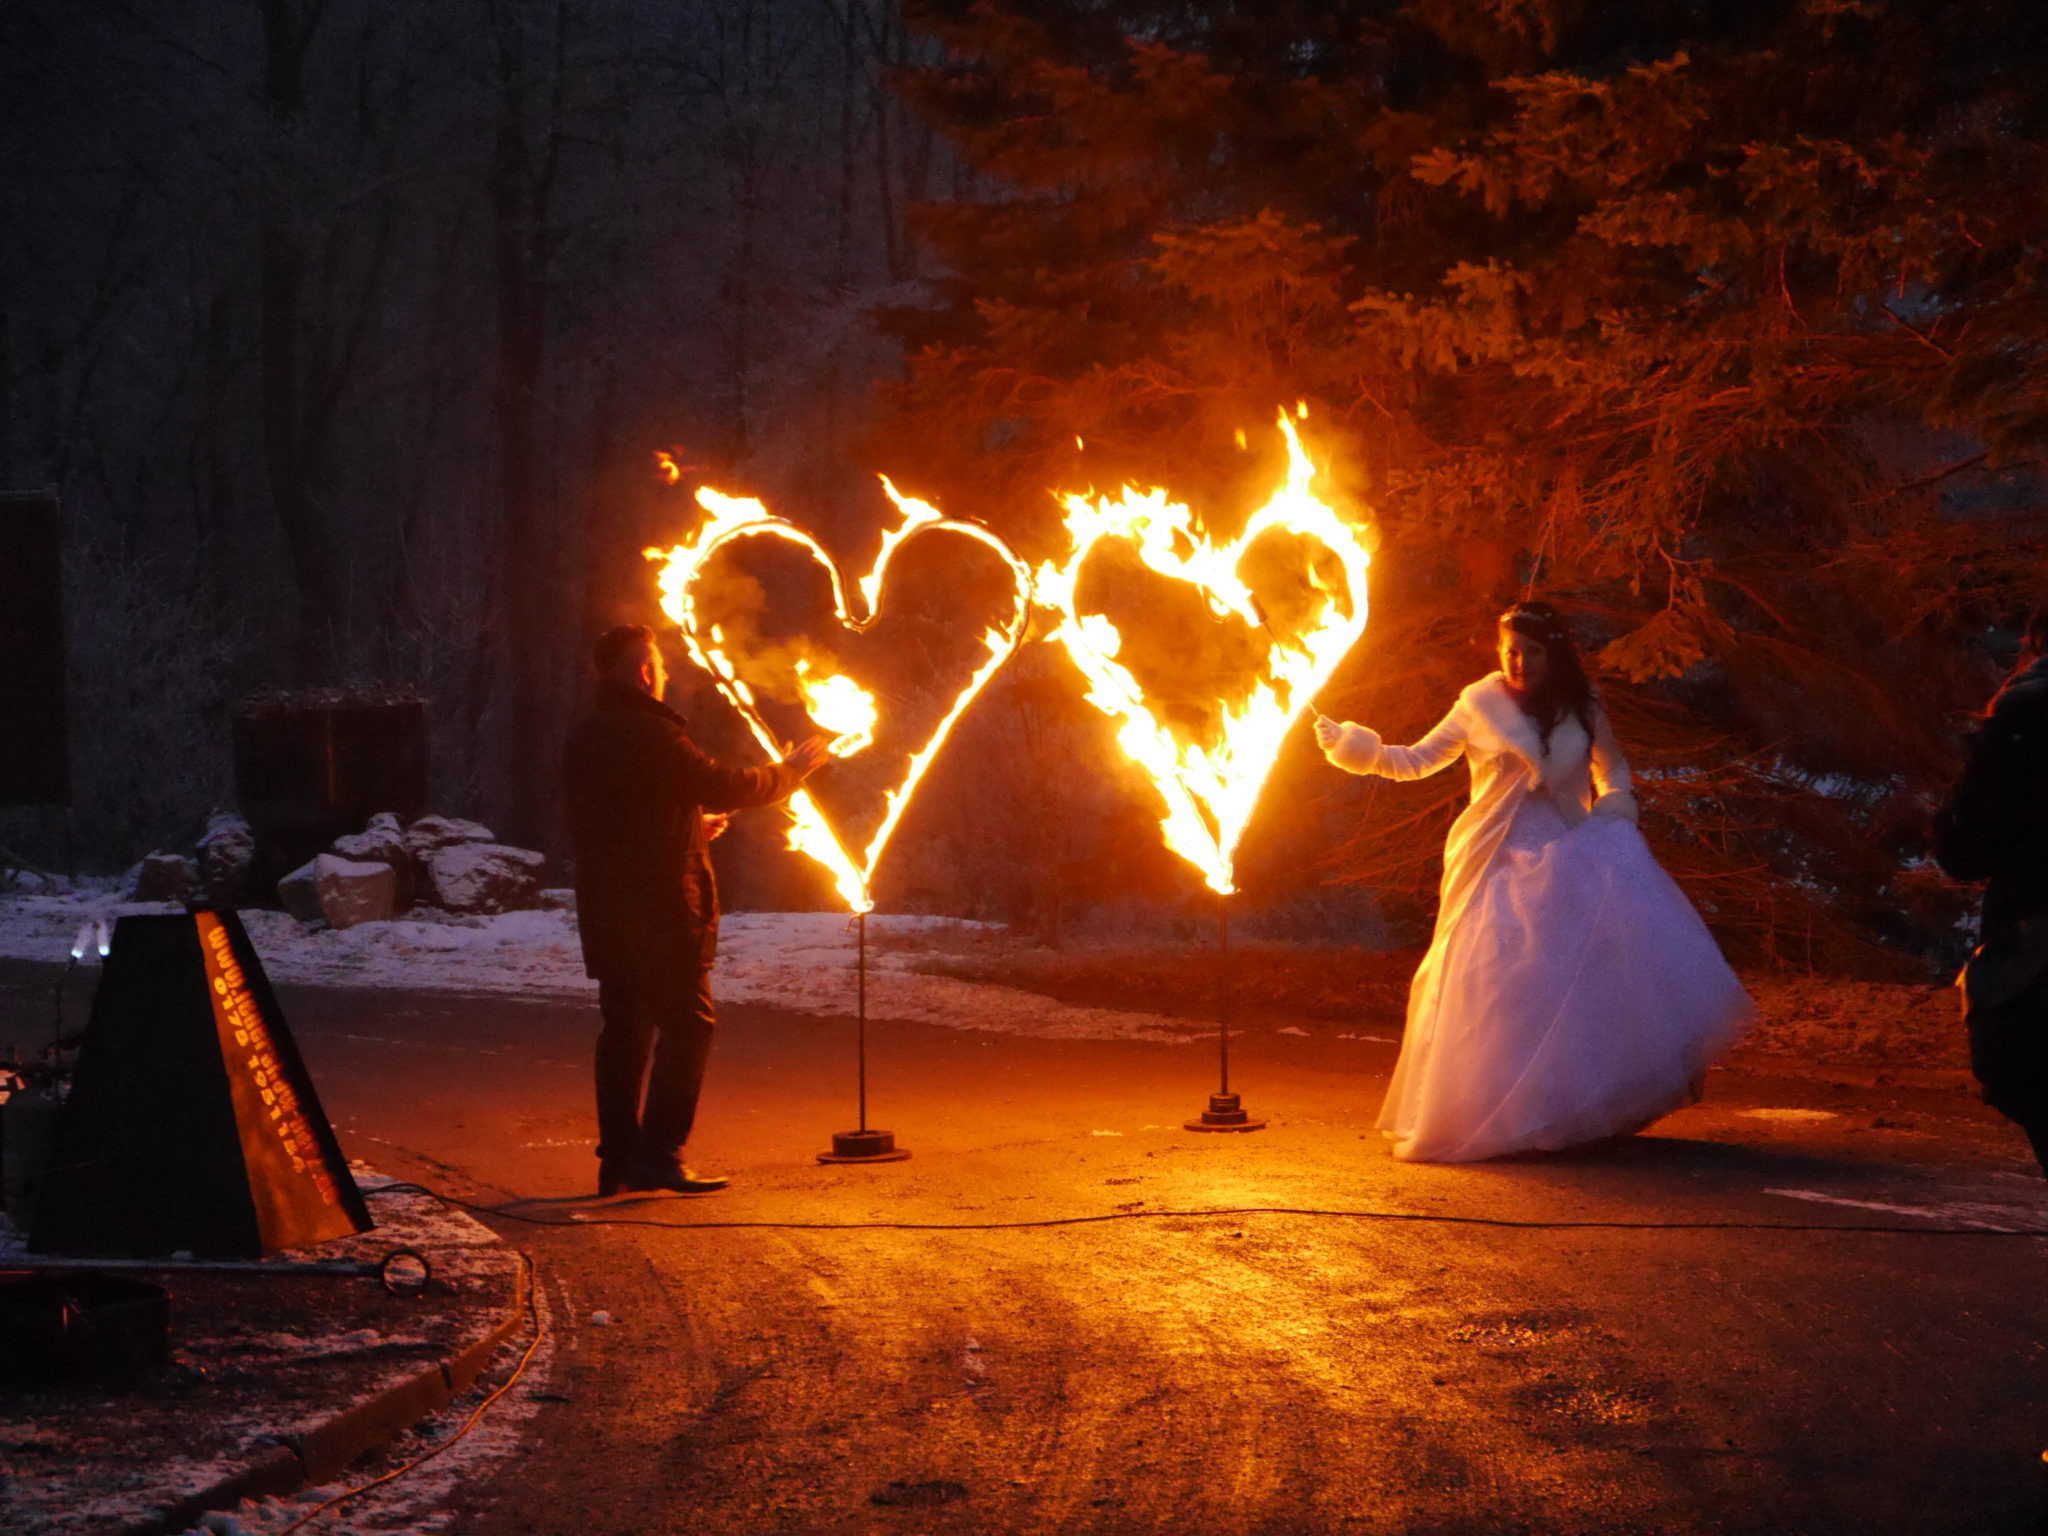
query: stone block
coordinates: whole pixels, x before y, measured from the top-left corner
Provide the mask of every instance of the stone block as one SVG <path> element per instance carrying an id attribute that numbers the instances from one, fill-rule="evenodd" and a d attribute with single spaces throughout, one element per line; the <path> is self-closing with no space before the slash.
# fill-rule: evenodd
<path id="1" fill-rule="evenodd" d="M 178 854 L 158 851 L 145 857 L 135 868 L 130 899 L 140 902 L 182 902 L 194 895 L 198 888 L 198 877 L 194 862 Z"/>
<path id="2" fill-rule="evenodd" d="M 397 871 L 385 863 L 352 861 L 325 852 L 279 880 L 279 900 L 291 915 L 307 923 L 323 921 L 338 931 L 364 922 L 390 919 L 396 910 Z"/>
<path id="3" fill-rule="evenodd" d="M 378 863 L 390 866 L 396 877 L 396 909 L 402 911 L 413 902 L 416 884 L 414 862 L 407 848 L 403 831 L 395 817 L 387 813 L 374 817 L 363 832 L 337 838 L 329 850 L 338 857 L 357 863 Z"/>
<path id="4" fill-rule="evenodd" d="M 200 895 L 210 906 L 231 908 L 246 905 L 256 897 L 252 877 L 256 848 L 254 833 L 247 821 L 233 812 L 215 812 L 197 846 L 197 876 Z"/>
<path id="5" fill-rule="evenodd" d="M 492 843 L 463 842 L 429 852 L 423 862 L 422 899 L 455 913 L 484 914 L 538 907 L 546 860 L 540 852 Z"/>
<path id="6" fill-rule="evenodd" d="M 495 837 L 491 829 L 478 823 L 459 818 L 430 814 L 415 820 L 403 833 L 404 844 L 416 862 L 421 861 L 427 853 L 447 846 L 470 843 L 491 843 Z"/>

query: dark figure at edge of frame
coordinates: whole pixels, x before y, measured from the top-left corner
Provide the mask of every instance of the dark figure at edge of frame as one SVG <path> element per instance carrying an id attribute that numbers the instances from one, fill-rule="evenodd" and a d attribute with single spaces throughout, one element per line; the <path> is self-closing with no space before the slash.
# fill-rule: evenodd
<path id="1" fill-rule="evenodd" d="M 1981 942 L 1960 977 L 1972 1066 L 1985 1102 L 2021 1126 L 2044 1173 L 2048 1175 L 2048 603 L 2043 603 L 2028 619 L 2019 664 L 1986 709 L 1960 779 L 1935 819 L 1935 854 L 1943 870 L 1959 880 L 1988 882 L 1982 905 Z"/>
<path id="2" fill-rule="evenodd" d="M 684 719 L 663 704 L 668 674 L 655 632 L 642 624 L 608 630 L 594 645 L 598 684 L 592 709 L 573 730 L 565 755 L 564 775 L 569 825 L 575 852 L 578 922 L 587 973 L 598 981 L 602 1025 L 595 1052 L 600 1196 L 627 1190 L 715 1191 L 728 1180 L 696 1175 L 681 1164 L 715 1030 L 710 976 L 720 912 L 708 845 L 733 811 L 786 799 L 827 758 L 824 740 L 815 736 L 790 749 L 782 762 L 744 769 L 720 765 L 689 740 Z"/>

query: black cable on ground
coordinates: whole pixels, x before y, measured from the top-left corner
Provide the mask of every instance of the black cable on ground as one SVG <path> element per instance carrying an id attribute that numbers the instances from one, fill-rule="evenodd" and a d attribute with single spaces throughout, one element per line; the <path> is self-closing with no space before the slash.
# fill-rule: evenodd
<path id="1" fill-rule="evenodd" d="M 1252 1206 L 1118 1211 L 1078 1216 L 980 1222 L 725 1220 L 675 1222 L 633 1217 L 565 1218 L 531 1216 L 508 1206 L 491 1206 L 464 1200 L 415 1181 L 381 1186 L 363 1193 L 370 1196 L 414 1191 L 475 1214 L 538 1226 L 568 1228 L 623 1226 L 680 1230 L 891 1231 L 918 1232 L 997 1231 L 1055 1228 L 1126 1221 L 1275 1215 L 1541 1231 L 1739 1231 L 2045 1239 L 2048 1230 L 1865 1223 L 1792 1223 L 1784 1222 L 1528 1219 L 1422 1212 L 1280 1206 Z"/>
<path id="2" fill-rule="evenodd" d="M 461 1426 L 446 1440 L 400 1466 L 372 1480 L 326 1500 L 277 1532 L 275 1536 L 289 1536 L 321 1515 L 372 1490 L 403 1477 L 457 1444 L 479 1423 L 483 1415 L 522 1378 L 545 1335 L 540 1315 L 537 1277 L 530 1255 L 515 1249 L 522 1264 L 533 1336 L 507 1379 L 478 1404 Z M 449 1199 L 423 1186 L 386 1186 L 385 1189 L 418 1188 L 435 1198 Z M 381 1193 L 385 1190 L 374 1190 L 367 1193 Z"/>

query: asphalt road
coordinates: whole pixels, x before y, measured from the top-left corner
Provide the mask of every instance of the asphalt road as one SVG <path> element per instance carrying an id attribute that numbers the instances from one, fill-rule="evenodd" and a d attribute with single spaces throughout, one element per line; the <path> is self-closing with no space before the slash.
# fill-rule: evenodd
<path id="1" fill-rule="evenodd" d="M 1235 1082 L 1270 1128 L 1247 1136 L 1196 1136 L 1179 1128 L 1214 1083 L 1214 1054 L 1197 1046 L 1047 1043 L 887 1022 L 870 1027 L 871 1116 L 915 1152 L 902 1164 L 828 1169 L 812 1157 L 854 1121 L 852 1024 L 736 1007 L 726 1016 L 691 1161 L 736 1176 L 732 1191 L 704 1198 L 593 1199 L 588 1057 L 595 1012 L 557 1003 L 333 990 L 286 990 L 285 1007 L 345 1147 L 379 1167 L 561 1227 L 495 1222 L 539 1261 L 561 1343 L 533 1433 L 491 1480 L 456 1494 L 450 1529 L 475 1536 L 689 1532 L 2013 1532 L 2048 1531 L 2048 1235 L 2048 1194 L 2017 1137 L 1941 1077 L 1908 1088 L 1821 1070 L 1717 1072 L 1705 1103 L 1612 1150 L 1449 1168 L 1394 1164 L 1372 1126 L 1393 1047 L 1251 1027 L 1234 1045 Z M 1908 1233 L 1784 1230 L 1800 1224 L 1888 1224 Z M 1176 1214 L 1259 1205 L 1324 1214 Z"/>

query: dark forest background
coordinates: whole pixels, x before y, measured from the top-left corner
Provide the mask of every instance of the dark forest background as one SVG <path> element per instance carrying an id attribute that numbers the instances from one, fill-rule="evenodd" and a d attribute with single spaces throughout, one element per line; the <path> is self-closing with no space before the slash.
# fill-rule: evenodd
<path id="1" fill-rule="evenodd" d="M 78 833 L 87 861 L 109 867 L 190 838 L 230 792 L 225 719 L 234 700 L 263 687 L 397 683 L 430 700 L 436 805 L 559 853 L 553 772 L 593 629 L 654 614 L 642 547 L 686 532 L 692 479 L 761 496 L 863 562 L 886 512 L 871 474 L 1005 531 L 1033 561 L 1058 551 L 1053 489 L 1162 482 L 1225 528 L 1273 483 L 1275 408 L 1308 400 L 1310 443 L 1376 541 L 1371 629 L 1327 707 L 1401 737 L 1419 734 L 1489 661 L 1493 614 L 1533 590 L 1572 613 L 1637 766 L 1650 839 L 1741 958 L 1903 976 L 1954 952 L 1967 903 L 1925 863 L 1925 822 L 2044 576 L 2044 19 L 2024 0 L 1334 0 L 1223 4 L 983 0 L 17 0 L 0 10 L 0 489 L 54 486 L 64 495 Z M 1152 812 L 1050 647 L 1031 646 L 983 698 L 900 835 L 883 903 L 1029 921 L 1048 934 L 1083 903 L 1186 909 L 1198 882 L 1158 847 Z M 1292 743 L 1241 860 L 1246 903 L 1285 931 L 1349 938 L 1410 934 L 1429 917 L 1437 850 L 1463 774 L 1403 787 L 1340 780 Z M 740 900 L 815 901 L 817 882 L 759 831 L 733 842 Z M 47 818 L 11 812 L 0 844 L 48 846 Z M 744 750 L 707 697 L 695 712 L 717 745 Z M 658 449 L 687 466 L 677 488 L 651 472 Z"/>

